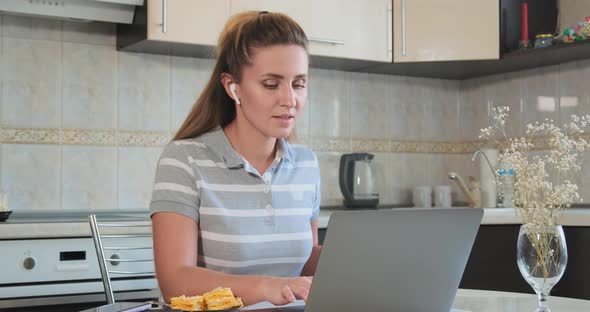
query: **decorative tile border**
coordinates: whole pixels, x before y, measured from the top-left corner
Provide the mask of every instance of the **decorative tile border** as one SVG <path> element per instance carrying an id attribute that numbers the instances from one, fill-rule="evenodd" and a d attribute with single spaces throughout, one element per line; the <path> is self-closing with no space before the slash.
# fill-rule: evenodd
<path id="1" fill-rule="evenodd" d="M 117 134 L 118 146 L 158 147 L 166 145 L 172 138 L 172 134 L 165 132 L 153 132 L 141 131 L 119 130 Z"/>
<path id="2" fill-rule="evenodd" d="M 60 140 L 60 129 L 55 129 L 37 128 L 33 129 L 13 128 L 0 128 L 0 143 L 10 143 L 33 144 L 59 144 Z"/>
<path id="3" fill-rule="evenodd" d="M 408 141 L 398 140 L 376 139 L 364 139 L 356 138 L 352 140 L 352 152 L 367 152 L 390 153 L 416 153 L 439 154 L 460 154 L 473 152 L 482 146 L 482 142 L 478 141 L 471 142 L 467 141 L 462 142 L 432 141 Z"/>
<path id="4" fill-rule="evenodd" d="M 142 131 L 107 129 L 61 129 L 39 128 L 0 128 L 0 143 L 11 144 L 53 144 L 76 145 L 107 146 L 161 147 L 171 140 L 173 134 L 163 131 Z M 380 139 L 367 139 L 357 138 L 349 139 L 333 137 L 315 137 L 303 136 L 294 141 L 306 145 L 319 152 L 340 152 L 405 153 L 450 154 L 461 154 L 472 153 L 484 145 L 484 141 L 459 141 L 455 142 L 445 141 L 411 141 Z M 545 150 L 548 146 L 546 137 L 538 137 L 533 140 L 537 150 Z M 583 137 L 590 141 L 590 133 L 585 133 Z"/>
<path id="5" fill-rule="evenodd" d="M 351 144 L 351 140 L 333 137 L 323 137 L 325 138 L 317 137 L 312 137 L 306 144 L 311 148 L 316 151 L 333 152 L 350 152 L 352 147 Z"/>
<path id="6" fill-rule="evenodd" d="M 116 141 L 116 130 L 112 129 L 102 130 L 91 130 L 69 129 L 62 129 L 61 134 L 61 144 L 68 145 L 86 145 L 109 146 L 114 146 Z"/>
<path id="7" fill-rule="evenodd" d="M 157 131 L 152 132 L 146 131 L 119 130 L 113 129 L 51 129 L 29 128 L 0 128 L 0 143 L 11 144 L 47 144 L 80 145 L 103 146 L 144 146 L 146 147 L 163 146 L 172 138 L 171 134 L 167 132 Z"/>
<path id="8" fill-rule="evenodd" d="M 361 152 L 384 153 L 406 153 L 449 154 L 458 154 L 471 153 L 483 146 L 483 142 L 479 141 L 448 142 L 446 141 L 410 141 L 382 139 L 367 139 L 359 138 L 349 139 L 329 137 L 299 137 L 295 142 L 310 146 L 314 151 L 329 152 Z"/>

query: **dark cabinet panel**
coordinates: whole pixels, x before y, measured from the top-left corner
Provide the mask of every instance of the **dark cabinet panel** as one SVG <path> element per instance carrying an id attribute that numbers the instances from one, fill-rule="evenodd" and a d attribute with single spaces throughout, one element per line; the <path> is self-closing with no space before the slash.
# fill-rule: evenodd
<path id="1" fill-rule="evenodd" d="M 520 225 L 482 225 L 479 230 L 460 284 L 460 288 L 529 293 L 535 293 L 522 277 L 516 263 L 516 244 Z M 561 280 L 552 290 L 551 295 L 581 299 L 590 300 L 590 250 L 586 247 L 590 245 L 590 227 L 564 227 L 568 249 L 568 264 Z M 322 245 L 326 233 L 326 229 L 319 229 L 319 240 Z"/>
<path id="2" fill-rule="evenodd" d="M 505 291 L 534 293 L 532 289 L 521 276 L 516 263 L 516 244 L 520 225 L 482 225 L 478 233 L 463 276 L 460 286 L 462 288 Z M 565 236 L 568 247 L 568 264 L 561 280 L 552 290 L 551 295 L 590 300 L 590 292 L 590 251 L 583 246 L 590 244 L 590 227 L 564 227 Z"/>
<path id="3" fill-rule="evenodd" d="M 521 38 L 522 20 L 521 5 L 523 0 L 502 0 L 500 16 L 501 24 L 501 40 L 500 45 L 501 49 L 501 53 L 506 53 L 517 50 L 519 46 L 519 41 Z M 541 34 L 548 33 L 552 34 L 556 31 L 558 15 L 557 0 L 536 0 L 532 1 L 527 1 L 528 11 L 528 39 L 533 42 L 537 34 Z"/>
<path id="4" fill-rule="evenodd" d="M 320 245 L 322 245 L 324 241 L 327 230 L 325 229 L 319 229 L 318 232 L 318 240 Z"/>

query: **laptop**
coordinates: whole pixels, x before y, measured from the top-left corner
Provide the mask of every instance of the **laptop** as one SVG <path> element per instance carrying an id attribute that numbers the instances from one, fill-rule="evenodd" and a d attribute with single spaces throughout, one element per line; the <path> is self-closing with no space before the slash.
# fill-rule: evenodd
<path id="1" fill-rule="evenodd" d="M 306 306 L 294 306 L 250 311 L 325 312 L 329 311 L 346 312 L 371 311 L 410 311 L 449 312 L 451 308 L 483 215 L 483 209 L 469 208 L 411 208 L 407 209 L 347 211 L 332 213 L 328 225 L 328 229 Z"/>

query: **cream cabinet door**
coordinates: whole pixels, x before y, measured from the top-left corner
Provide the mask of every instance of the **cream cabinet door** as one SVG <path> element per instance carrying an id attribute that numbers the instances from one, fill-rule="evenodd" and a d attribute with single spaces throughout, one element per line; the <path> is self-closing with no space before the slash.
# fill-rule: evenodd
<path id="1" fill-rule="evenodd" d="M 499 30 L 500 26 L 499 13 L 500 9 L 499 0 L 393 0 L 394 34 L 394 63 L 409 62 L 499 59 L 500 53 L 499 40 Z"/>
<path id="2" fill-rule="evenodd" d="M 590 13 L 590 1 L 586 0 L 565 0 L 563 1 L 558 1 L 559 17 L 559 32 L 561 33 L 566 29 L 574 26 L 578 23 L 584 20 L 584 17 Z"/>
<path id="3" fill-rule="evenodd" d="M 147 0 L 148 8 L 147 36 L 149 40 L 156 40 L 179 43 L 210 45 L 215 46 L 220 33 L 229 16 L 230 10 L 230 0 Z"/>
<path id="4" fill-rule="evenodd" d="M 310 44 L 310 54 L 314 55 L 364 60 L 391 62 L 392 58 L 392 9 L 391 0 L 323 0 L 319 1 L 307 0 L 292 1 L 280 0 L 231 0 L 231 14 L 251 10 L 259 11 L 263 10 L 281 12 L 290 16 L 300 24 L 307 34 Z"/>

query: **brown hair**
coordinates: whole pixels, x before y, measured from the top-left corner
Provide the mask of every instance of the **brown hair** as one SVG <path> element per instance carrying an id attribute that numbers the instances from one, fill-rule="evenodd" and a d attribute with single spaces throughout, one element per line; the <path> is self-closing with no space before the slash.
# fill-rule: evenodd
<path id="1" fill-rule="evenodd" d="M 196 137 L 208 132 L 220 126 L 224 127 L 236 118 L 235 106 L 232 99 L 226 92 L 221 82 L 221 74 L 226 73 L 231 75 L 239 82 L 241 78 L 241 70 L 243 66 L 251 64 L 252 48 L 291 44 L 300 46 L 307 51 L 308 44 L 306 35 L 301 27 L 292 19 L 285 14 L 266 12 L 249 11 L 232 16 L 226 24 L 219 38 L 216 53 L 216 63 L 209 81 L 197 100 L 192 109 L 172 140 L 177 140 Z"/>

